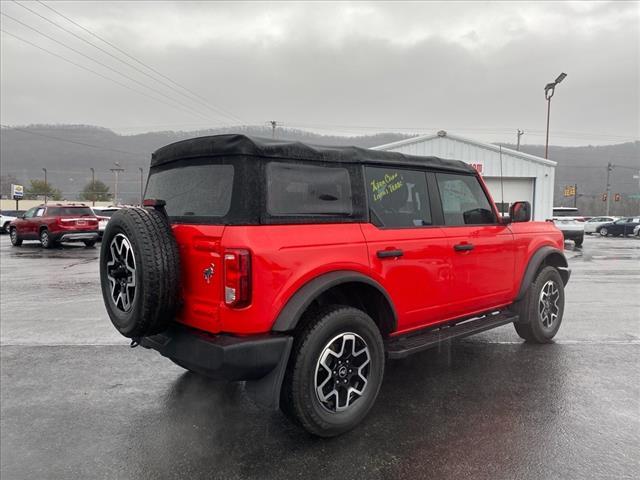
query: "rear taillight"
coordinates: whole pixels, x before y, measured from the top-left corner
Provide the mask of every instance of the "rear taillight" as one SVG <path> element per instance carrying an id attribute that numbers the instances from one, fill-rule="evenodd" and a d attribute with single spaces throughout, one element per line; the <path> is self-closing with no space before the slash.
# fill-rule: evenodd
<path id="1" fill-rule="evenodd" d="M 224 290 L 225 304 L 231 307 L 238 308 L 244 307 L 250 304 L 251 300 L 251 261 L 250 252 L 246 250 L 236 249 L 224 251 Z"/>

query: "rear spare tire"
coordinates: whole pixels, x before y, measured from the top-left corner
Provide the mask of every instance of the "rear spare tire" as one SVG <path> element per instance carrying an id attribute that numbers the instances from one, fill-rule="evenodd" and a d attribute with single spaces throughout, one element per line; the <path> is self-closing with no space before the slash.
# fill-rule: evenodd
<path id="1" fill-rule="evenodd" d="M 124 337 L 135 338 L 162 332 L 174 318 L 179 304 L 179 290 L 180 266 L 178 246 L 166 216 L 161 211 L 139 208 L 128 208 L 117 211 L 111 218 L 104 233 L 100 255 L 100 275 L 103 298 L 109 317 L 116 328 Z"/>

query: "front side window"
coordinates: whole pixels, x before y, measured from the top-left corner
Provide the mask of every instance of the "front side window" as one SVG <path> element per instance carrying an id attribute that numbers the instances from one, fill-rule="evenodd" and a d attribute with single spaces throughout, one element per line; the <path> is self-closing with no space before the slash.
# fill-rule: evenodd
<path id="1" fill-rule="evenodd" d="M 45 210 L 44 208 L 40 208 L 36 211 L 35 215 L 36 217 L 40 217 L 43 216 Z"/>
<path id="2" fill-rule="evenodd" d="M 273 216 L 350 216 L 353 212 L 353 202 L 350 175 L 346 168 L 340 167 L 298 164 L 293 163 L 271 162 L 266 167 L 267 185 L 267 212 Z"/>
<path id="3" fill-rule="evenodd" d="M 167 214 L 171 217 L 223 217 L 229 212 L 231 204 L 234 179 L 234 166 L 230 164 L 202 164 L 200 165 L 180 165 L 169 169 L 151 172 L 148 181 L 145 198 L 165 201 Z"/>
<path id="4" fill-rule="evenodd" d="M 407 170 L 391 168 L 366 167 L 366 186 L 371 214 L 373 223 L 379 226 L 387 228 L 400 228 L 428 226 L 432 224 L 432 219 L 425 172 Z"/>
<path id="5" fill-rule="evenodd" d="M 439 189 L 443 210 L 445 225 L 455 226 L 464 225 L 492 224 L 497 222 L 489 201 L 478 180 L 475 176 L 469 175 L 437 173 L 436 177 Z"/>

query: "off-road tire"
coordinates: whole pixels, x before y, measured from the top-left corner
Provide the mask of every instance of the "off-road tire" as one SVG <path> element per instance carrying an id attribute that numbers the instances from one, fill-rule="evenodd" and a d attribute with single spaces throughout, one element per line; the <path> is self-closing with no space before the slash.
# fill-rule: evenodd
<path id="1" fill-rule="evenodd" d="M 48 229 L 44 228 L 40 230 L 39 239 L 40 237 L 40 242 L 43 248 L 47 249 L 51 249 L 55 246 L 55 242 L 51 237 L 49 232 Z"/>
<path id="2" fill-rule="evenodd" d="M 511 309 L 519 315 L 519 320 L 513 324 L 517 333 L 521 338 L 528 342 L 542 344 L 551 342 L 560 327 L 562 321 L 564 310 L 564 284 L 561 276 L 558 270 L 554 267 L 550 266 L 546 266 L 539 271 L 537 276 L 527 290 L 523 299 L 513 305 Z M 550 280 L 556 285 L 559 292 L 558 305 L 559 309 L 557 319 L 549 328 L 544 326 L 539 312 L 539 304 L 542 289 Z"/>
<path id="3" fill-rule="evenodd" d="M 10 240 L 12 245 L 18 247 L 16 246 L 21 246 L 23 242 L 23 240 L 19 238 L 16 227 L 14 227 L 9 230 L 10 235 Z"/>
<path id="4" fill-rule="evenodd" d="M 310 317 L 303 320 L 305 325 L 295 336 L 292 351 L 283 382 L 280 405 L 283 412 L 293 421 L 312 434 L 323 437 L 337 436 L 350 430 L 362 421 L 373 405 L 378 394 L 384 373 L 385 354 L 382 338 L 379 330 L 371 318 L 361 310 L 341 305 L 330 305 L 315 311 Z M 320 356 L 327 343 L 336 336 L 349 331 L 360 336 L 365 342 L 370 354 L 370 367 L 367 384 L 361 396 L 343 411 L 331 412 L 322 405 L 315 391 L 316 367 Z"/>
<path id="5" fill-rule="evenodd" d="M 87 240 L 82 243 L 84 243 L 86 247 L 92 247 L 96 244 L 97 240 Z"/>
<path id="6" fill-rule="evenodd" d="M 166 216 L 162 213 L 153 209 L 135 208 L 120 209 L 113 215 L 108 224 L 103 236 L 100 254 L 100 274 L 103 298 L 109 317 L 118 331 L 126 337 L 137 338 L 162 332 L 174 319 L 179 306 L 180 278 L 180 263 L 178 246 Z M 117 235 L 122 235 L 128 240 L 135 259 L 135 291 L 128 310 L 118 307 L 112 296 L 107 264 L 112 256 L 111 250 L 112 242 Z"/>

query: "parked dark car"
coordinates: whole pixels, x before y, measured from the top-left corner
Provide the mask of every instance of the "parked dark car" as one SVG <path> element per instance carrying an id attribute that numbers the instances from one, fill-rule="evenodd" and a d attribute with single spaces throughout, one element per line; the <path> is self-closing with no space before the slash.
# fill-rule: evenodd
<path id="1" fill-rule="evenodd" d="M 634 228 L 640 224 L 640 217 L 623 217 L 616 221 L 599 226 L 596 231 L 602 236 L 607 236 L 611 235 L 616 236 L 622 235 L 624 236 L 633 234 Z"/>
<path id="2" fill-rule="evenodd" d="M 12 245 L 17 247 L 21 245 L 24 240 L 39 240 L 44 248 L 52 248 L 60 242 L 83 242 L 89 247 L 94 245 L 98 238 L 98 220 L 91 208 L 82 204 L 44 204 L 30 209 L 9 224 L 9 231 Z"/>

